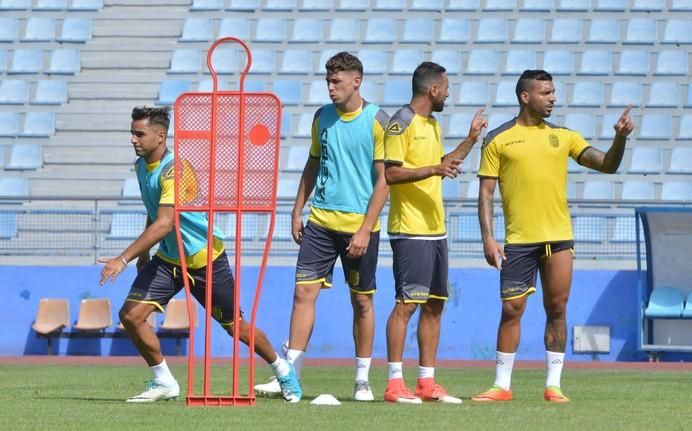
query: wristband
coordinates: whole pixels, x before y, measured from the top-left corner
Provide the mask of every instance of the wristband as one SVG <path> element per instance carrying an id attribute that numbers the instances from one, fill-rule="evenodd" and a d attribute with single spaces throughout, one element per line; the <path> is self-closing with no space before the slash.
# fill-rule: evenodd
<path id="1" fill-rule="evenodd" d="M 121 255 L 119 256 L 117 257 L 119 257 L 121 261 L 124 265 L 126 268 L 128 265 L 128 261 Z"/>

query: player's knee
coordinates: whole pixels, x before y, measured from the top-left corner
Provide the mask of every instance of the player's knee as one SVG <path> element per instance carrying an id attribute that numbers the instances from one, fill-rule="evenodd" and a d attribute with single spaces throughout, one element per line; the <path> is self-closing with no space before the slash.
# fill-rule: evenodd
<path id="1" fill-rule="evenodd" d="M 525 306 L 525 302 L 516 300 L 512 300 L 510 301 L 504 301 L 502 305 L 502 321 L 508 321 L 519 320 L 523 314 Z"/>
<path id="2" fill-rule="evenodd" d="M 416 303 L 397 303 L 393 311 L 394 316 L 404 319 L 408 320 L 413 315 L 416 310 L 418 306 Z"/>
<path id="3" fill-rule="evenodd" d="M 305 304 L 315 303 L 314 302 L 319 292 L 320 287 L 317 285 L 310 284 L 308 285 L 297 285 L 294 292 L 294 303 Z"/>
<path id="4" fill-rule="evenodd" d="M 546 314 L 549 320 L 565 319 L 566 315 L 567 298 L 565 297 L 563 298 L 554 298 L 549 301 L 546 305 Z"/>
<path id="5" fill-rule="evenodd" d="M 364 315 L 372 312 L 373 308 L 373 303 L 371 295 L 357 294 L 352 294 L 352 303 L 354 308 L 354 312 L 360 315 Z"/>
<path id="6" fill-rule="evenodd" d="M 142 317 L 137 307 L 125 305 L 119 310 L 119 318 L 124 327 L 128 328 L 131 327 L 135 327 L 139 323 L 145 321 L 148 316 L 149 315 Z"/>

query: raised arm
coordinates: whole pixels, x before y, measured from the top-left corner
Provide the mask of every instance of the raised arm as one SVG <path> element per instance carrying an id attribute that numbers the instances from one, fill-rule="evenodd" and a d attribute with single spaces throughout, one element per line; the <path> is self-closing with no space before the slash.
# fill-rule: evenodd
<path id="1" fill-rule="evenodd" d="M 611 174 L 616 172 L 620 165 L 624 154 L 627 137 L 635 127 L 632 119 L 628 116 L 632 106 L 628 106 L 616 123 L 614 127 L 616 133 L 612 144 L 606 153 L 593 147 L 587 148 L 579 157 L 577 161 L 580 165 L 605 173 Z"/>
<path id="2" fill-rule="evenodd" d="M 481 133 L 483 128 L 487 127 L 487 119 L 482 116 L 485 108 L 480 108 L 476 113 L 472 119 L 468 135 L 454 150 L 444 156 L 444 158 L 451 158 L 463 161 L 471 150 Z"/>

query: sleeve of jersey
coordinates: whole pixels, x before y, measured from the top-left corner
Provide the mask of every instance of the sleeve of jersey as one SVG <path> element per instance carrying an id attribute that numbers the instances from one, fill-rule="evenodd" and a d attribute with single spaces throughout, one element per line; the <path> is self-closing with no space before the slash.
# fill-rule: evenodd
<path id="1" fill-rule="evenodd" d="M 160 177 L 161 185 L 161 194 L 159 202 L 160 206 L 174 206 L 174 183 L 173 168 L 171 167 L 167 172 L 163 172 Z"/>
<path id="2" fill-rule="evenodd" d="M 484 144 L 481 150 L 481 159 L 478 177 L 486 177 L 495 178 L 499 177 L 499 155 L 498 146 L 495 139 L 490 142 Z"/>
<path id="3" fill-rule="evenodd" d="M 317 136 L 318 130 L 318 115 L 313 120 L 311 131 L 311 145 L 309 153 L 311 157 L 319 159 L 321 155 L 321 151 L 319 137 Z"/>
<path id="4" fill-rule="evenodd" d="M 390 125 L 384 135 L 384 157 L 385 163 L 388 163 L 398 165 L 403 165 L 404 160 L 408 145 L 408 127 L 404 130 L 399 130 L 398 123 L 393 124 L 397 127 L 395 128 Z"/>
<path id="5" fill-rule="evenodd" d="M 384 146 L 385 134 L 385 130 L 389 117 L 383 110 L 379 110 L 373 123 L 374 152 L 373 160 L 378 161 L 383 161 L 385 158 L 385 150 Z"/>
<path id="6" fill-rule="evenodd" d="M 570 157 L 576 161 L 583 151 L 590 147 L 590 145 L 580 134 L 576 132 L 572 132 L 570 142 Z"/>

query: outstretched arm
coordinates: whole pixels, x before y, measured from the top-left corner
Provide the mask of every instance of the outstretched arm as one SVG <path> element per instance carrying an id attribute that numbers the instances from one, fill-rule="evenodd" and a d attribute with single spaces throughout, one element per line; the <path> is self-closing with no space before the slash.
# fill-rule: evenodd
<path id="1" fill-rule="evenodd" d="M 616 172 L 620 165 L 624 154 L 627 137 L 635 127 L 632 119 L 628 116 L 632 106 L 628 106 L 623 113 L 614 126 L 616 133 L 612 144 L 608 151 L 605 153 L 593 147 L 588 148 L 578 157 L 578 163 L 586 167 L 605 173 L 611 174 Z"/>

